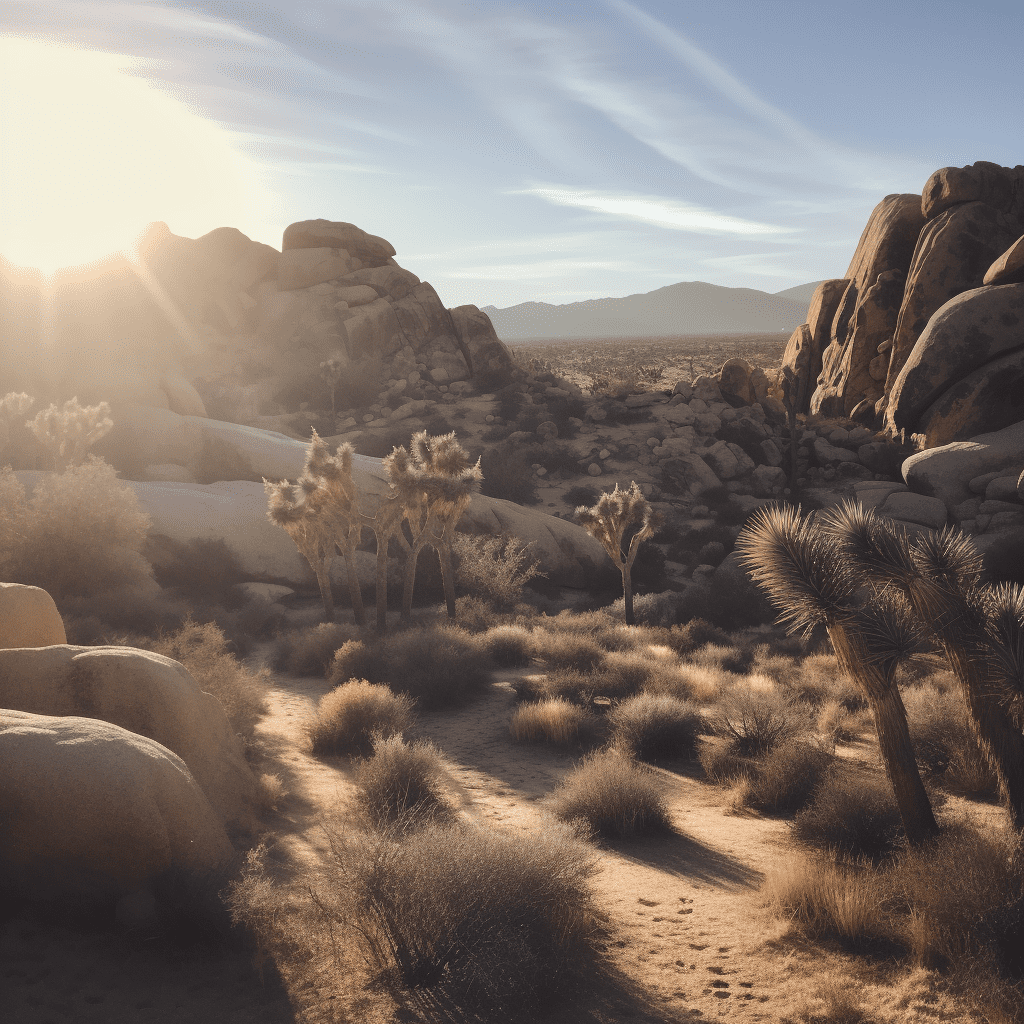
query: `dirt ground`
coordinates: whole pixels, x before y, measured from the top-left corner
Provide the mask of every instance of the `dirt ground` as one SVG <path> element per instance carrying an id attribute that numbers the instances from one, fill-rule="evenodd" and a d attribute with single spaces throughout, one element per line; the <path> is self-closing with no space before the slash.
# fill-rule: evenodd
<path id="1" fill-rule="evenodd" d="M 976 1019 L 937 991 L 933 975 L 881 960 L 871 961 L 788 936 L 786 923 L 771 919 L 761 907 L 757 888 L 772 865 L 796 852 L 785 820 L 729 811 L 726 792 L 703 781 L 699 766 L 680 764 L 659 769 L 677 835 L 600 847 L 593 887 L 606 923 L 608 956 L 632 996 L 558 1008 L 547 1020 L 670 1021 L 712 1018 L 741 1021 L 825 1021 L 822 990 L 847 989 L 862 1006 L 861 1021 L 964 1021 Z M 387 994 L 363 992 L 356 972 L 313 990 L 298 991 L 270 963 L 257 970 L 250 950 L 234 947 L 182 947 L 163 937 L 122 930 L 102 922 L 91 926 L 9 911 L 0 917 L 0 1020 L 26 1024 L 180 1022 L 413 1021 L 424 1018 L 413 1006 L 397 1006 Z M 509 682 L 520 670 L 496 671 L 487 692 L 461 711 L 422 714 L 415 734 L 432 740 L 444 753 L 450 769 L 452 792 L 467 817 L 505 829 L 531 831 L 545 828 L 545 800 L 574 762 L 574 756 L 542 746 L 514 744 L 507 730 L 515 699 Z M 330 861 L 321 825 L 324 814 L 341 813 L 352 787 L 350 768 L 344 759 L 315 759 L 305 750 L 303 724 L 329 685 L 322 679 L 277 677 L 270 695 L 270 712 L 258 727 L 266 762 L 281 778 L 287 794 L 264 823 L 275 869 L 296 878 L 323 871 Z M 873 741 L 842 750 L 869 771 L 878 771 Z M 995 820 L 1002 812 L 990 805 L 972 804 L 971 813 Z"/>

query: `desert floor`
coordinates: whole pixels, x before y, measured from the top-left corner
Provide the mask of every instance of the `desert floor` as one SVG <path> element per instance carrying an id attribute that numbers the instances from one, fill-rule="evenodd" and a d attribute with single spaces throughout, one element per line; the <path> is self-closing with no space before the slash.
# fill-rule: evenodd
<path id="1" fill-rule="evenodd" d="M 935 976 L 881 959 L 872 960 L 798 938 L 760 907 L 758 887 L 771 866 L 797 853 L 785 820 L 730 811 L 727 791 L 705 782 L 698 762 L 659 767 L 677 835 L 600 847 L 592 884 L 606 923 L 611 980 L 607 989 L 553 1008 L 547 1020 L 668 1021 L 713 1018 L 742 1021 L 836 1021 L 820 996 L 845 988 L 862 1006 L 859 1022 L 977 1020 L 936 989 Z M 266 961 L 256 967 L 252 950 L 231 946 L 184 946 L 145 931 L 127 932 L 108 923 L 82 924 L 11 912 L 0 923 L 0 1020 L 29 1024 L 156 1022 L 414 1021 L 439 1018 L 424 1004 L 396 1004 L 389 994 L 370 988 L 352 941 L 339 933 L 337 960 L 322 949 L 323 969 L 312 972 Z M 452 793 L 466 816 L 509 830 L 543 829 L 546 799 L 576 758 L 544 746 L 515 744 L 507 731 L 515 700 L 508 681 L 526 669 L 496 671 L 486 692 L 462 711 L 421 714 L 415 735 L 433 740 L 449 761 Z M 303 878 L 329 878 L 330 857 L 320 823 L 327 817 L 344 820 L 346 799 L 354 787 L 346 759 L 315 759 L 305 750 L 303 724 L 329 686 L 324 679 L 276 676 L 268 715 L 259 726 L 265 765 L 280 776 L 288 793 L 264 821 L 270 869 L 295 885 L 298 900 Z M 943 813 L 996 821 L 1003 813 L 998 807 L 950 798 Z M 839 749 L 867 772 L 879 771 L 873 738 Z"/>

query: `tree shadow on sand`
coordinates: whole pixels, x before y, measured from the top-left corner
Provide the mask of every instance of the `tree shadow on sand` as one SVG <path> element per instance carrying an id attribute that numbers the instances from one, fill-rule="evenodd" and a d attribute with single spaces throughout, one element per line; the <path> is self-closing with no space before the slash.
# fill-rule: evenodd
<path id="1" fill-rule="evenodd" d="M 763 880 L 763 873 L 751 868 L 734 856 L 706 845 L 682 833 L 674 833 L 646 837 L 625 841 L 606 841 L 603 845 L 625 860 L 645 864 L 672 875 L 683 877 L 727 890 L 756 889 Z"/>

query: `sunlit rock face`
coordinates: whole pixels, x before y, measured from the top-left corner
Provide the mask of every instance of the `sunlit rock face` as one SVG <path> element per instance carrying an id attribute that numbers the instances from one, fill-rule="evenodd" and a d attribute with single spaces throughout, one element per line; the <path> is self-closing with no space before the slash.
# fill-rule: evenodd
<path id="1" fill-rule="evenodd" d="M 133 252 L 59 272 L 50 280 L 0 260 L 0 382 L 3 390 L 24 390 L 46 402 L 77 396 L 82 403 L 110 402 L 115 417 L 138 406 L 245 421 L 275 406 L 279 412 L 306 402 L 331 408 L 329 389 L 320 374 L 321 363 L 334 358 L 343 374 L 353 365 L 381 379 L 405 379 L 415 373 L 438 384 L 464 380 L 483 370 L 511 369 L 512 358 L 484 314 L 472 305 L 448 311 L 433 288 L 395 262 L 393 245 L 348 223 L 314 220 L 288 226 L 281 251 L 252 240 L 234 228 L 219 228 L 197 239 L 175 236 L 163 222 L 149 225 Z"/>
<path id="2" fill-rule="evenodd" d="M 983 160 L 962 168 L 948 167 L 932 173 L 920 196 L 896 195 L 885 197 L 872 213 L 843 282 L 831 280 L 810 305 L 807 324 L 796 331 L 782 363 L 798 374 L 798 410 L 832 416 L 848 415 L 874 427 L 920 435 L 929 448 L 1001 428 L 1024 417 L 1020 401 L 1022 337 L 1016 309 L 994 323 L 989 295 L 961 305 L 959 297 L 984 291 L 983 286 L 1017 285 L 1024 277 L 1024 166 L 1004 167 Z M 832 318 L 817 379 L 813 377 L 823 310 Z"/>

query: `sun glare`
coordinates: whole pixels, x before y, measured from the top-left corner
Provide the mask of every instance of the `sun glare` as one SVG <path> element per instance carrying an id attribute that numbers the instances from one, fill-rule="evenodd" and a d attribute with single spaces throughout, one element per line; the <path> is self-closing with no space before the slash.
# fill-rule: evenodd
<path id="1" fill-rule="evenodd" d="M 227 132 L 131 72 L 140 66 L 135 58 L 4 36 L 0 47 L 0 254 L 19 266 L 40 268 L 45 273 L 90 262 L 127 248 L 149 221 L 165 221 L 174 233 L 194 237 L 220 226 L 244 227 L 261 221 L 261 188 L 256 167 L 232 146 Z"/>

